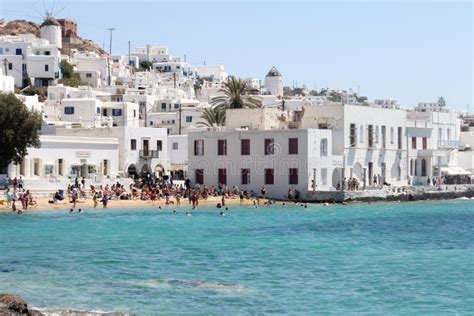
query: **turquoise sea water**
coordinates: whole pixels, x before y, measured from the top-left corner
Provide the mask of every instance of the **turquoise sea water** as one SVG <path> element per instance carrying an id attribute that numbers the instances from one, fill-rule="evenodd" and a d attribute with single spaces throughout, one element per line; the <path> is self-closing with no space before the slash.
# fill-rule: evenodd
<path id="1" fill-rule="evenodd" d="M 0 292 L 19 294 L 33 306 L 90 310 L 124 311 L 142 315 L 165 314 L 339 314 L 474 314 L 474 201 L 338 205 L 331 206 L 311 205 L 306 209 L 296 206 L 284 208 L 277 206 L 259 209 L 231 207 L 226 217 L 219 217 L 217 209 L 200 207 L 191 217 L 184 216 L 185 208 L 179 209 L 177 214 L 171 214 L 172 209 L 154 210 L 86 210 L 81 214 L 60 211 L 38 212 L 19 215 L 8 213 L 0 214 Z"/>

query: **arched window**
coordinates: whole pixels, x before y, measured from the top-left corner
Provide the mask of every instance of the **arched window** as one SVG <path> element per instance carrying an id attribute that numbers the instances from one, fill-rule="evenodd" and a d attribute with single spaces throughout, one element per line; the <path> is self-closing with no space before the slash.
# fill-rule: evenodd
<path id="1" fill-rule="evenodd" d="M 418 159 L 415 159 L 414 166 L 414 174 L 415 176 L 419 176 L 418 163 L 419 165 Z"/>
<path id="2" fill-rule="evenodd" d="M 426 170 L 426 160 L 424 159 L 422 159 L 421 164 L 421 176 L 425 177 L 427 173 Z"/>
<path id="3" fill-rule="evenodd" d="M 414 174 L 414 169 L 415 169 L 414 165 L 414 161 L 412 158 L 410 161 L 410 175 L 413 176 Z"/>

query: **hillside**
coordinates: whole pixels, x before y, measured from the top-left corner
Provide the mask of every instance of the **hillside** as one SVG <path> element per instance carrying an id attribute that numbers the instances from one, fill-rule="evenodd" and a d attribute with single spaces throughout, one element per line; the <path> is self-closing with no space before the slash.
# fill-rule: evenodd
<path id="1" fill-rule="evenodd" d="M 0 36 L 5 35 L 16 35 L 28 33 L 34 34 L 35 36 L 40 37 L 39 25 L 33 22 L 24 20 L 16 20 L 5 22 L 7 21 L 0 20 Z M 100 55 L 107 53 L 91 40 L 83 39 L 81 37 L 82 43 L 80 44 L 75 44 L 63 43 L 63 47 L 60 52 L 65 55 L 69 54 L 69 49 L 74 50 L 94 52 Z"/>

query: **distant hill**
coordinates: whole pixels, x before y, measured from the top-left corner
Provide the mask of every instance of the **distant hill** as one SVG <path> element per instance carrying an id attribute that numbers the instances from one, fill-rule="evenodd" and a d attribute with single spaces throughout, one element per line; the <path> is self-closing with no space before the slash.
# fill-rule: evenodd
<path id="1" fill-rule="evenodd" d="M 0 20 L 0 36 L 5 35 L 16 35 L 29 33 L 34 35 L 40 38 L 40 32 L 39 25 L 33 22 L 24 20 L 18 20 L 8 21 Z M 91 40 L 83 39 L 81 37 L 82 43 L 80 44 L 71 44 L 63 42 L 63 47 L 60 52 L 65 55 L 69 55 L 69 50 L 78 49 L 76 50 L 83 51 L 94 52 L 100 55 L 107 53 Z"/>

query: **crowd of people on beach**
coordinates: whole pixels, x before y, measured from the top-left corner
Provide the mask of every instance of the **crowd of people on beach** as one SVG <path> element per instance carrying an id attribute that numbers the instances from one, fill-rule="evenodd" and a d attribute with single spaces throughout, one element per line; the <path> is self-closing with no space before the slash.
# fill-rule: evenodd
<path id="1" fill-rule="evenodd" d="M 4 193 L 7 207 L 13 209 L 11 210 L 18 213 L 22 213 L 23 210 L 27 210 L 29 206 L 33 206 L 36 205 L 36 201 L 34 200 L 32 195 L 29 190 L 24 187 L 24 182 L 22 177 L 10 179 L 6 178 L 6 182 L 9 182 L 5 186 L 7 187 Z M 16 204 L 21 203 L 21 208 Z"/>

